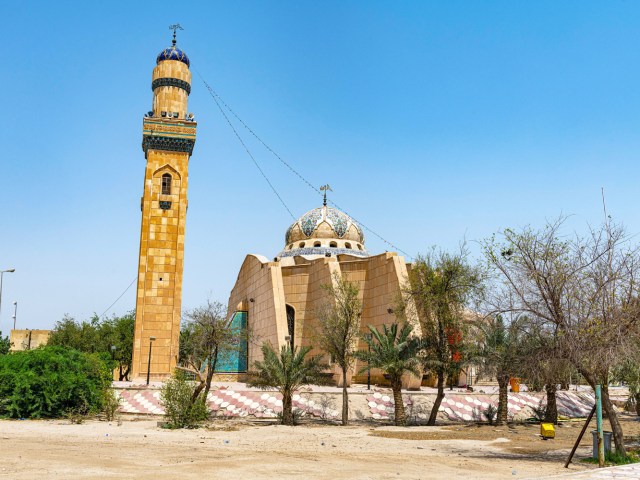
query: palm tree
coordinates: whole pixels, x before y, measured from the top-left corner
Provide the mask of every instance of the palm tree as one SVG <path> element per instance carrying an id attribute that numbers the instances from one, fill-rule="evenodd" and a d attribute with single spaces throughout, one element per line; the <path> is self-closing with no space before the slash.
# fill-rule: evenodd
<path id="1" fill-rule="evenodd" d="M 400 426 L 406 426 L 406 419 L 401 390 L 402 384 L 402 376 L 408 372 L 420 376 L 418 354 L 421 347 L 420 340 L 410 336 L 413 328 L 407 323 L 403 324 L 400 329 L 398 323 L 394 323 L 389 326 L 383 325 L 382 332 L 370 325 L 371 335 L 363 338 L 371 349 L 356 352 L 356 358 L 368 363 L 361 369 L 360 374 L 370 368 L 379 368 L 389 376 L 393 393 L 395 407 L 395 425 Z"/>
<path id="2" fill-rule="evenodd" d="M 517 319 L 506 325 L 503 317 L 499 315 L 484 322 L 480 322 L 478 326 L 484 334 L 483 343 L 479 350 L 478 355 L 481 360 L 481 373 L 495 375 L 499 388 L 499 395 L 496 425 L 506 424 L 508 420 L 508 392 L 509 382 L 512 375 L 518 373 L 519 368 L 522 357 L 520 350 L 522 343 L 520 324 L 523 319 Z"/>
<path id="3" fill-rule="evenodd" d="M 323 355 L 318 355 L 306 358 L 312 347 L 293 347 L 287 342 L 280 350 L 279 355 L 270 343 L 264 342 L 261 348 L 264 360 L 254 362 L 254 371 L 249 372 L 249 378 L 248 385 L 263 389 L 276 388 L 283 397 L 282 425 L 293 425 L 292 397 L 294 392 L 302 386 L 310 384 L 319 384 L 327 382 L 322 372 L 330 367 L 321 361 Z"/>

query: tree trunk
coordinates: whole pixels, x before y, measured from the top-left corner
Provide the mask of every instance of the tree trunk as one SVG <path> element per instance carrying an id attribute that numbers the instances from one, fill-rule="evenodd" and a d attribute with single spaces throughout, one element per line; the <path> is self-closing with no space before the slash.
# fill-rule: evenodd
<path id="1" fill-rule="evenodd" d="M 394 400 L 395 422 L 395 426 L 406 426 L 406 418 L 401 389 L 401 379 L 397 379 L 392 382 L 392 387 Z"/>
<path id="2" fill-rule="evenodd" d="M 291 392 L 287 391 L 283 393 L 283 399 L 282 424 L 285 425 L 293 426 L 292 400 L 292 396 Z"/>
<path id="3" fill-rule="evenodd" d="M 345 426 L 348 424 L 349 404 L 348 398 L 347 381 L 347 367 L 342 367 L 343 383 L 342 407 L 342 425 Z"/>
<path id="4" fill-rule="evenodd" d="M 212 357 L 212 361 L 209 369 L 207 373 L 205 388 L 204 393 L 204 398 L 205 404 L 209 392 L 211 387 L 212 379 L 215 372 L 215 369 L 217 365 L 218 355 L 218 349 L 216 348 L 213 353 Z"/>
<path id="5" fill-rule="evenodd" d="M 639 417 L 640 415 L 640 393 L 636 393 L 634 396 L 635 402 L 636 413 Z"/>
<path id="6" fill-rule="evenodd" d="M 193 392 L 191 400 L 191 404 L 194 404 L 198 398 L 205 386 L 205 382 L 201 381 L 196 387 Z"/>
<path id="7" fill-rule="evenodd" d="M 547 404 L 544 422 L 550 423 L 557 424 L 558 418 L 556 397 L 557 385 L 555 384 L 549 384 L 545 385 L 547 400 Z"/>
<path id="8" fill-rule="evenodd" d="M 438 371 L 437 378 L 437 395 L 435 399 L 434 404 L 430 413 L 430 416 L 428 420 L 427 425 L 431 426 L 435 425 L 438 412 L 442 401 L 445 396 L 444 391 L 444 372 L 442 369 Z"/>
<path id="9" fill-rule="evenodd" d="M 623 431 L 618 419 L 617 415 L 610 400 L 607 386 L 606 384 L 601 386 L 602 401 L 602 405 L 609 420 L 617 453 L 622 454 L 626 456 L 626 448 L 625 448 Z M 596 383 L 594 377 L 578 367 L 579 372 L 595 392 L 595 387 Z"/>
<path id="10" fill-rule="evenodd" d="M 623 431 L 617 415 L 609 397 L 608 386 L 602 385 L 602 405 L 606 413 L 610 423 L 617 453 L 626 456 L 626 449 L 625 447 Z"/>
<path id="11" fill-rule="evenodd" d="M 502 425 L 508 423 L 508 389 L 510 376 L 507 374 L 498 374 L 497 378 L 499 386 L 499 399 L 496 420 L 496 425 Z"/>

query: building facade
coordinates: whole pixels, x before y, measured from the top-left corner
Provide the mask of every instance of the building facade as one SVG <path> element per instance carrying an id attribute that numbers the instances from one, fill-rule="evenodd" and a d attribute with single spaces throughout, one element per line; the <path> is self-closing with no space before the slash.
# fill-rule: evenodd
<path id="1" fill-rule="evenodd" d="M 153 108 L 144 118 L 142 147 L 146 160 L 143 195 L 141 199 L 142 214 L 136 304 L 136 316 L 133 353 L 132 380 L 146 378 L 148 370 L 152 379 L 158 380 L 170 376 L 177 363 L 180 327 L 185 229 L 187 206 L 188 166 L 195 142 L 196 124 L 192 114 L 188 113 L 187 101 L 191 90 L 190 62 L 186 54 L 177 47 L 174 33 L 173 44 L 158 55 L 152 76 Z"/>
<path id="2" fill-rule="evenodd" d="M 394 309 L 407 277 L 407 265 L 402 257 L 390 252 L 372 255 L 366 250 L 364 234 L 356 222 L 343 212 L 327 206 L 326 202 L 322 207 L 311 210 L 291 225 L 286 232 L 284 248 L 272 261 L 261 255 L 247 254 L 229 298 L 228 308 L 231 316 L 243 311 L 250 334 L 247 351 L 241 354 L 248 356 L 245 364 L 252 365 L 255 360 L 261 359 L 260 344 L 270 342 L 277 350 L 288 342 L 295 346 L 313 346 L 319 324 L 317 313 L 321 305 L 327 301 L 327 293 L 321 286 L 334 284 L 337 275 L 359 284 L 362 309 L 360 332 L 367 333 L 369 324 L 376 327 L 396 321 Z M 366 373 L 357 375 L 362 366 L 357 363 L 346 379 L 349 385 L 353 380 L 366 381 Z M 414 334 L 420 335 L 420 323 L 415 315 L 409 315 L 408 321 L 414 326 Z M 405 382 L 407 387 L 418 388 L 422 378 L 412 377 Z M 372 381 L 384 382 L 381 372 L 372 370 Z M 333 377 L 337 384 L 343 382 L 336 367 Z M 244 371 L 237 371 L 238 379 L 242 380 Z M 362 341 L 358 348 L 365 349 L 367 345 Z M 323 353 L 314 347 L 312 354 Z"/>

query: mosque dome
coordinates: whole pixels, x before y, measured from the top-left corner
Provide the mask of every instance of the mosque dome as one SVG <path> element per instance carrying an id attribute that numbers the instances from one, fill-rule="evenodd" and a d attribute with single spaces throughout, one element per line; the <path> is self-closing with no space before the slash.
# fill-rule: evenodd
<path id="1" fill-rule="evenodd" d="M 363 257 L 369 256 L 364 246 L 364 235 L 359 225 L 349 216 L 337 209 L 325 205 L 307 212 L 290 226 L 285 235 L 285 249 L 277 256 L 281 257 L 298 256 L 329 256 L 335 254 L 345 254 Z"/>
<path id="2" fill-rule="evenodd" d="M 157 57 L 157 63 L 166 60 L 176 60 L 190 66 L 190 62 L 188 56 L 182 50 L 178 48 L 174 45 L 163 50 Z"/>

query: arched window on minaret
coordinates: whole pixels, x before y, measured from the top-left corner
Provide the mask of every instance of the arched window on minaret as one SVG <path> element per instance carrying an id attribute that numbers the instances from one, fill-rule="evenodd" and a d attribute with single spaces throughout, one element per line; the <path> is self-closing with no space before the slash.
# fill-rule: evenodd
<path id="1" fill-rule="evenodd" d="M 172 176 L 168 173 L 166 173 L 162 175 L 162 194 L 165 195 L 169 195 L 171 194 L 171 190 Z"/>

